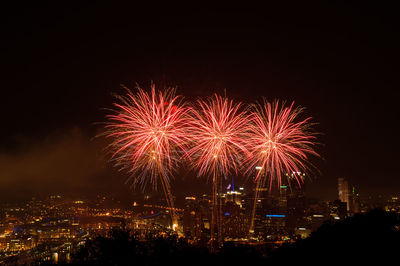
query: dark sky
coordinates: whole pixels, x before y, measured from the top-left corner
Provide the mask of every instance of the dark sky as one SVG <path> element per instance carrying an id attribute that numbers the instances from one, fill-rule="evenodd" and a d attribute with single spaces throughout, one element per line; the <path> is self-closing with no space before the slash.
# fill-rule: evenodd
<path id="1" fill-rule="evenodd" d="M 362 195 L 399 192 L 398 156 L 399 56 L 400 39 L 397 9 L 389 4 L 325 5 L 247 6 L 137 6 L 111 6 L 97 3 L 76 5 L 58 1 L 53 4 L 34 4 L 9 7 L 1 9 L 1 70 L 0 194 L 13 196 L 52 191 L 56 192 L 97 193 L 114 190 L 126 193 L 130 190 L 124 184 L 124 174 L 114 171 L 103 156 L 103 140 L 91 139 L 101 128 L 95 122 L 104 121 L 105 108 L 110 107 L 113 100 L 112 93 L 122 93 L 121 83 L 133 88 L 136 82 L 147 88 L 153 79 L 158 87 L 177 86 L 180 93 L 190 100 L 226 90 L 228 96 L 240 101 L 253 102 L 262 98 L 289 100 L 307 108 L 307 113 L 318 123 L 317 130 L 321 133 L 319 150 L 324 159 L 315 161 L 321 172 L 308 187 L 311 195 L 327 198 L 336 198 L 336 177 L 345 177 L 358 187 Z M 176 181 L 189 192 L 200 183 L 187 174 L 185 179 Z"/>

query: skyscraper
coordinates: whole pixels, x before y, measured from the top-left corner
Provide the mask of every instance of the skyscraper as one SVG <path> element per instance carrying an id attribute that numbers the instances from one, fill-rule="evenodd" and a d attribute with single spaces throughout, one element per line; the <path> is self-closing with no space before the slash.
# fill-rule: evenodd
<path id="1" fill-rule="evenodd" d="M 225 202 L 225 203 L 229 202 L 233 202 L 238 205 L 242 208 L 242 198 L 241 200 L 242 194 L 239 188 L 239 192 L 235 186 L 233 176 L 231 184 L 230 183 L 226 189 Z"/>
<path id="2" fill-rule="evenodd" d="M 290 233 L 294 233 L 295 228 L 302 227 L 300 228 L 306 227 L 307 222 L 305 216 L 306 207 L 305 188 L 305 173 L 297 172 L 293 172 L 290 174 L 286 174 L 287 178 L 287 185 L 289 189 L 287 193 L 287 219 L 286 217 L 287 222 L 286 225 L 287 229 Z"/>
<path id="3" fill-rule="evenodd" d="M 347 211 L 351 210 L 350 209 L 350 192 L 349 185 L 348 181 L 344 178 L 338 178 L 338 194 L 339 200 L 346 203 L 347 205 Z"/>
<path id="4" fill-rule="evenodd" d="M 350 199 L 350 210 L 351 214 L 361 213 L 361 206 L 358 192 L 357 192 L 355 187 L 353 186 L 351 191 L 350 194 L 349 201 Z"/>

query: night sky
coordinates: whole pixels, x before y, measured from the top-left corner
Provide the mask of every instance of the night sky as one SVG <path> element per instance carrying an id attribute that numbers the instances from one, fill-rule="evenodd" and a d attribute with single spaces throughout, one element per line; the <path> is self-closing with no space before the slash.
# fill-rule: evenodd
<path id="1" fill-rule="evenodd" d="M 111 6 L 97 3 L 74 5 L 65 1 L 52 4 L 33 4 L 8 7 L 1 10 L 1 71 L 0 194 L 5 198 L 48 193 L 100 193 L 112 191 L 128 195 L 129 187 L 123 183 L 127 177 L 113 169 L 104 153 L 105 140 L 93 138 L 102 128 L 95 122 L 102 122 L 114 99 L 111 93 L 123 93 L 120 83 L 133 88 L 137 82 L 146 89 L 153 80 L 158 87 L 177 86 L 178 92 L 190 100 L 210 95 L 214 92 L 225 93 L 235 100 L 250 103 L 265 97 L 269 100 L 280 99 L 290 101 L 307 108 L 306 112 L 318 125 L 321 159 L 314 161 L 321 173 L 316 173 L 307 188 L 311 196 L 333 199 L 337 196 L 336 179 L 343 176 L 358 188 L 361 195 L 374 195 L 399 192 L 398 150 L 399 62 L 400 37 L 397 8 L 388 4 L 330 5 L 268 6 L 159 6 L 155 4 L 147 6 Z M 191 192 L 204 183 L 194 179 L 194 173 L 179 174 L 175 183 L 176 190 Z"/>

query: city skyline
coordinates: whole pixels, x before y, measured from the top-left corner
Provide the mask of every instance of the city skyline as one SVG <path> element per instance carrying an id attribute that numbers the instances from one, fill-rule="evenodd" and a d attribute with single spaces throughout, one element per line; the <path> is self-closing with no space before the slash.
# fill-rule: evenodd
<path id="1" fill-rule="evenodd" d="M 169 243 L 170 248 L 174 248 L 174 234 L 182 241 L 197 249 L 203 249 L 209 246 L 212 211 L 212 194 L 187 196 L 179 201 L 174 209 L 179 226 L 175 228 L 170 214 L 172 210 L 163 197 L 144 195 L 142 197 L 125 202 L 117 198 L 104 195 L 77 197 L 54 195 L 17 202 L 0 203 L 0 263 L 30 263 L 38 261 L 77 263 L 80 259 L 80 250 L 91 243 L 92 239 L 100 241 L 116 241 L 115 237 L 119 234 L 127 234 L 149 247 L 151 255 L 154 250 L 153 244 L 173 237 Z M 400 197 L 357 199 L 358 194 L 340 193 L 348 189 L 348 183 L 343 179 L 338 179 L 338 197 L 345 196 L 344 200 L 324 201 L 308 198 L 303 185 L 298 187 L 294 177 L 304 178 L 304 173 L 292 173 L 289 178 L 271 193 L 268 187 L 247 189 L 231 181 L 218 196 L 221 200 L 222 217 L 218 235 L 222 238 L 223 246 L 236 245 L 249 248 L 255 246 L 267 249 L 260 252 L 266 255 L 286 244 L 293 244 L 317 234 L 330 225 L 342 226 L 352 219 L 359 219 L 386 211 L 389 216 L 400 212 Z M 250 224 L 250 218 L 257 189 L 262 193 L 257 196 L 257 205 L 253 228 Z M 374 227 L 368 227 L 368 234 L 361 229 L 362 233 L 368 236 Z M 115 250 L 111 252 L 113 260 L 117 260 Z M 346 198 L 354 203 L 349 205 Z M 217 252 L 210 249 L 211 254 Z"/>

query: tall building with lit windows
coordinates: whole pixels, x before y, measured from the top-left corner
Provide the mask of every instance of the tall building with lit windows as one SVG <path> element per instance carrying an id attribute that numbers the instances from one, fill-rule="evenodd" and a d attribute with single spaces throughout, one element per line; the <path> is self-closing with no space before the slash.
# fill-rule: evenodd
<path id="1" fill-rule="evenodd" d="M 233 202 L 241 208 L 242 208 L 242 194 L 243 188 L 239 188 L 235 187 L 234 180 L 232 176 L 232 181 L 226 188 L 226 192 L 223 196 L 225 199 L 225 203 L 232 202 Z"/>
<path id="2" fill-rule="evenodd" d="M 287 203 L 286 214 L 287 212 L 286 225 L 287 229 L 290 233 L 294 233 L 295 229 L 299 227 L 303 228 L 306 226 L 305 215 L 306 208 L 305 185 L 305 181 L 306 175 L 302 172 L 294 172 L 288 173 L 286 175 L 285 185 L 287 186 Z"/>
<path id="3" fill-rule="evenodd" d="M 361 206 L 360 202 L 359 195 L 355 187 L 353 186 L 351 190 L 349 199 L 350 201 L 350 210 L 351 214 L 361 213 Z"/>
<path id="4" fill-rule="evenodd" d="M 340 201 L 346 203 L 347 205 L 347 211 L 351 210 L 350 209 L 350 192 L 349 185 L 348 181 L 344 178 L 338 178 L 338 197 Z"/>
<path id="5" fill-rule="evenodd" d="M 202 199 L 198 199 L 192 196 L 185 197 L 185 206 L 184 213 L 182 218 L 183 222 L 183 232 L 187 238 L 197 241 L 202 237 L 202 232 L 204 227 L 203 222 L 204 218 L 207 218 L 207 211 L 202 207 L 201 202 L 202 204 Z"/>
<path id="6" fill-rule="evenodd" d="M 341 202 L 346 203 L 346 207 L 348 214 L 352 215 L 361 212 L 361 209 L 359 195 L 354 186 L 350 186 L 349 182 L 346 179 L 342 178 L 338 178 L 338 197 Z"/>

